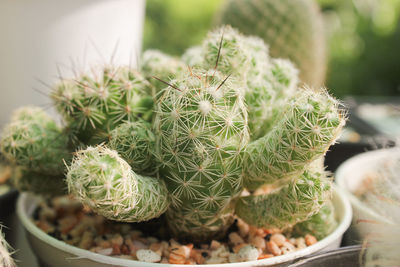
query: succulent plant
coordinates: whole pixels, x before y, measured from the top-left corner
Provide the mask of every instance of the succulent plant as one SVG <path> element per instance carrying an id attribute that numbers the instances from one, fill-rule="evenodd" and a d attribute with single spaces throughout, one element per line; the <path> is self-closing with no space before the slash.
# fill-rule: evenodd
<path id="1" fill-rule="evenodd" d="M 237 215 L 251 225 L 288 229 L 301 222 L 310 222 L 319 212 L 329 200 L 331 187 L 321 164 L 321 159 L 329 147 L 337 138 L 345 119 L 338 102 L 323 89 L 319 90 L 298 87 L 298 70 L 287 60 L 270 58 L 267 45 L 258 37 L 246 37 L 230 26 L 211 31 L 201 46 L 186 51 L 181 60 L 155 51 L 144 52 L 141 69 L 150 82 L 146 81 L 138 72 L 125 68 L 103 68 L 98 76 L 82 75 L 76 79 L 63 80 L 55 87 L 52 97 L 66 124 L 66 129 L 58 133 L 65 139 L 67 129 L 77 136 L 83 147 L 77 151 L 67 169 L 68 190 L 89 207 L 109 219 L 130 222 L 142 222 L 164 214 L 170 231 L 176 238 L 187 238 L 193 242 L 223 236 Z M 264 186 L 271 187 L 272 191 L 259 194 L 253 192 Z M 30 120 L 37 121 L 34 115 Z"/>
<path id="2" fill-rule="evenodd" d="M 302 81 L 314 87 L 320 86 L 324 83 L 326 70 L 326 49 L 325 34 L 323 24 L 323 18 L 317 3 L 313 0 L 282 0 L 278 1 L 274 0 L 227 0 L 216 17 L 216 25 L 222 25 L 226 24 L 236 28 L 247 35 L 254 35 L 263 38 L 265 42 L 269 44 L 270 52 L 273 57 L 290 59 L 300 71 L 300 77 Z"/>

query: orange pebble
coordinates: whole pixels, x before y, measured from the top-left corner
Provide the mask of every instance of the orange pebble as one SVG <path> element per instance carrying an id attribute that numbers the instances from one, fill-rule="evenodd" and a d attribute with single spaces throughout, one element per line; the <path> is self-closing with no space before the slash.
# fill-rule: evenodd
<path id="1" fill-rule="evenodd" d="M 270 241 L 266 243 L 267 248 L 269 252 L 273 254 L 274 256 L 278 256 L 281 255 L 282 252 L 281 251 L 275 242 L 271 241 Z"/>
<path id="2" fill-rule="evenodd" d="M 317 240 L 313 235 L 307 234 L 305 237 L 305 242 L 307 246 L 310 246 L 316 243 L 317 241 Z"/>

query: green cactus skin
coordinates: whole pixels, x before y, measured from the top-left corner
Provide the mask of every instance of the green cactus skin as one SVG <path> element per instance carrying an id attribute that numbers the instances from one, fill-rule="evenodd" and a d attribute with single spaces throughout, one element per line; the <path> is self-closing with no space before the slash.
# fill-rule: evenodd
<path id="1" fill-rule="evenodd" d="M 4 127 L 0 143 L 1 147 L 1 151 L 9 162 L 26 168 L 32 171 L 49 175 L 62 175 L 64 171 L 64 160 L 68 162 L 71 156 L 67 148 L 68 142 L 67 137 L 63 134 L 61 129 L 56 125 L 55 121 L 46 114 L 41 108 L 35 107 L 24 107 L 15 111 L 12 117 L 12 121 Z"/>
<path id="2" fill-rule="evenodd" d="M 63 175 L 51 175 L 35 172 L 22 167 L 14 167 L 13 174 L 11 179 L 14 186 L 18 191 L 23 192 L 28 192 L 39 195 L 46 196 L 53 196 L 64 195 L 68 193 L 67 189 L 67 185 L 65 183 Z"/>
<path id="3" fill-rule="evenodd" d="M 215 68 L 227 75 L 232 74 L 238 76 L 240 81 L 245 84 L 241 87 L 244 91 L 248 112 L 248 122 L 252 141 L 265 135 L 269 131 L 281 112 L 283 103 L 287 102 L 288 98 L 293 95 L 298 83 L 298 71 L 291 62 L 281 59 L 270 59 L 268 53 L 268 48 L 261 38 L 244 36 L 234 29 L 229 26 L 225 26 L 209 33 L 209 35 L 203 43 L 203 48 L 205 56 L 205 66 L 210 69 Z"/>
<path id="4" fill-rule="evenodd" d="M 279 58 L 287 58 L 294 62 L 300 71 L 300 77 L 302 81 L 314 87 L 318 87 L 324 84 L 326 69 L 326 47 L 325 34 L 323 24 L 323 18 L 317 3 L 313 0 L 227 0 L 224 5 L 216 16 L 216 25 L 230 25 L 236 28 L 246 35 L 253 35 L 261 37 L 269 45 L 271 56 Z"/>
<path id="5" fill-rule="evenodd" d="M 267 135 L 249 144 L 246 150 L 246 155 L 244 161 L 244 186 L 250 190 L 254 190 L 264 184 L 269 184 L 277 182 L 285 182 L 285 179 L 300 175 L 310 163 L 322 155 L 324 155 L 329 147 L 335 141 L 343 126 L 345 121 L 343 112 L 338 108 L 338 101 L 333 98 L 324 90 L 318 92 L 314 92 L 306 89 L 302 89 L 297 92 L 295 97 L 287 104 L 286 111 L 282 118 Z"/>
<path id="6" fill-rule="evenodd" d="M 238 216 L 246 222 L 254 226 L 267 228 L 271 227 L 286 228 L 290 227 L 298 223 L 306 220 L 319 211 L 321 207 L 328 199 L 331 187 L 329 182 L 323 173 L 313 173 L 306 171 L 298 178 L 293 179 L 276 191 L 272 193 L 264 195 L 241 197 L 237 203 L 235 211 Z"/>
<path id="7" fill-rule="evenodd" d="M 109 138 L 109 133 L 123 121 L 135 121 L 140 118 L 150 121 L 152 117 L 153 102 L 151 86 L 140 73 L 127 67 L 114 68 L 105 66 L 99 69 L 93 69 L 92 73 L 82 75 L 76 79 L 62 80 L 52 91 L 51 96 L 57 109 L 63 117 L 70 132 L 74 134 L 80 142 L 95 144 L 105 141 Z"/>
<path id="8" fill-rule="evenodd" d="M 111 220 L 127 222 L 139 222 L 149 220 L 160 216 L 167 208 L 169 204 L 168 192 L 163 181 L 155 178 L 139 175 L 133 172 L 129 164 L 120 157 L 117 152 L 102 146 L 90 147 L 84 150 L 77 151 L 68 170 L 67 179 L 68 189 L 84 203 L 99 214 Z"/>
<path id="9" fill-rule="evenodd" d="M 160 51 L 151 49 L 145 51 L 142 56 L 141 61 L 141 70 L 145 76 L 152 84 L 155 88 L 155 91 L 158 96 L 161 90 L 167 86 L 166 84 L 154 78 L 155 77 L 164 81 L 169 81 L 175 78 L 181 72 L 187 69 L 187 66 L 178 58 L 173 57 L 166 54 Z"/>
<path id="10" fill-rule="evenodd" d="M 108 145 L 111 149 L 116 150 L 122 158 L 128 162 L 134 172 L 141 174 L 145 174 L 149 175 L 157 173 L 157 166 L 154 153 L 155 149 L 155 136 L 151 129 L 151 124 L 143 120 L 140 120 L 136 122 L 124 122 L 112 131 L 111 130 L 110 139 Z"/>
<path id="11" fill-rule="evenodd" d="M 157 138 L 156 148 L 162 165 L 161 175 L 165 180 L 172 199 L 172 203 L 167 213 L 169 227 L 173 234 L 179 237 L 188 237 L 192 240 L 201 240 L 223 233 L 233 219 L 233 206 L 231 202 L 242 190 L 241 164 L 242 158 L 242 152 L 249 139 L 247 124 L 247 116 L 243 96 L 237 86 L 234 78 L 225 80 L 224 77 L 213 71 L 205 72 L 188 72 L 173 84 L 174 88 L 170 87 L 164 89 L 162 97 L 158 100 L 154 125 Z"/>
<path id="12" fill-rule="evenodd" d="M 335 212 L 334 207 L 331 201 L 327 201 L 321 208 L 318 213 L 312 216 L 307 220 L 303 222 L 296 224 L 293 229 L 292 233 L 296 236 L 305 236 L 306 234 L 310 234 L 314 236 L 319 240 L 325 237 L 334 231 L 338 224 L 335 218 Z"/>

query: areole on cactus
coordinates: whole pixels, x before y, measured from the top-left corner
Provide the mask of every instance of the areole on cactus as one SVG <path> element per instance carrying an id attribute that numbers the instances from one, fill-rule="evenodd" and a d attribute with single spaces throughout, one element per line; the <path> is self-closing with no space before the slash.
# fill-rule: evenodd
<path id="1" fill-rule="evenodd" d="M 44 164 L 34 164 L 25 158 L 32 151 L 31 137 L 18 132 L 23 125 L 33 125 L 27 133 L 41 136 L 38 143 L 54 142 L 51 147 L 62 151 L 53 160 L 61 165 L 55 165 L 63 173 L 63 157 L 67 166 L 67 182 L 69 191 L 93 210 L 109 219 L 128 222 L 139 222 L 158 217 L 164 213 L 169 230 L 177 238 L 189 239 L 194 242 L 223 236 L 236 216 L 254 226 L 289 228 L 302 223 L 295 231 L 311 231 L 310 227 L 321 228 L 318 233 L 326 234 L 331 230 L 321 227 L 333 212 L 329 203 L 331 186 L 320 160 L 337 137 L 346 119 L 337 101 L 323 89 L 298 88 L 298 71 L 288 60 L 270 58 L 267 45 L 258 37 L 247 37 L 230 27 L 224 27 L 209 33 L 202 45 L 189 50 L 179 59 L 154 51 L 145 52 L 141 69 L 145 75 L 125 67 L 105 67 L 94 75 L 81 75 L 75 79 L 62 80 L 54 89 L 52 97 L 64 120 L 65 129 L 61 130 L 47 120 L 41 112 L 33 116 L 19 112 L 5 129 L 1 142 L 2 150 L 8 153 L 8 157 L 25 170 L 46 173 L 48 167 Z M 69 157 L 76 148 L 68 145 L 68 132 L 79 139 L 81 148 L 73 154 L 71 163 Z M 60 136 L 62 146 L 51 138 L 54 131 Z M 270 192 L 252 194 L 262 187 L 270 187 Z M 154 77 L 150 82 L 144 78 Z"/>

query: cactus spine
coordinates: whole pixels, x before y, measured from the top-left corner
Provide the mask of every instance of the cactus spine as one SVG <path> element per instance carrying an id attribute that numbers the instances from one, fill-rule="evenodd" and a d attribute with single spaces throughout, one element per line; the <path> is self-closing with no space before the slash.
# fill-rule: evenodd
<path id="1" fill-rule="evenodd" d="M 322 15 L 319 10 L 318 4 L 313 0 L 282 0 L 278 1 L 274 0 L 227 0 L 216 17 L 216 24 L 220 25 L 227 24 L 236 28 L 247 35 L 253 35 L 261 37 L 270 47 L 270 52 L 273 57 L 291 59 L 299 69 L 301 80 L 311 86 L 317 87 L 323 85 L 325 79 L 326 67 L 326 46 Z"/>

